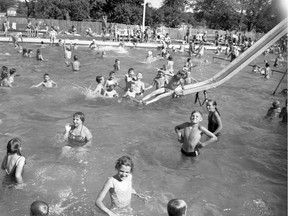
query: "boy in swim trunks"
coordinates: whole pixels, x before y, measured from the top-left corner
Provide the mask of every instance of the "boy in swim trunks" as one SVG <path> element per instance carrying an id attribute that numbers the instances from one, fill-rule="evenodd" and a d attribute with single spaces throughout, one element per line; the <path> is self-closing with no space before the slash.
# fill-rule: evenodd
<path id="1" fill-rule="evenodd" d="M 204 126 L 200 125 L 200 123 L 203 119 L 202 114 L 200 111 L 193 111 L 191 114 L 190 118 L 190 122 L 186 122 L 175 127 L 175 132 L 177 133 L 178 137 L 178 142 L 183 143 L 182 146 L 181 151 L 183 155 L 191 157 L 195 157 L 199 155 L 200 154 L 199 149 L 200 148 L 204 147 L 216 141 L 217 141 L 217 137 L 211 132 L 206 128 Z M 210 138 L 204 142 L 200 142 L 201 136 L 203 134 L 207 135 Z M 182 136 L 181 130 L 183 129 L 184 130 L 184 134 Z"/>

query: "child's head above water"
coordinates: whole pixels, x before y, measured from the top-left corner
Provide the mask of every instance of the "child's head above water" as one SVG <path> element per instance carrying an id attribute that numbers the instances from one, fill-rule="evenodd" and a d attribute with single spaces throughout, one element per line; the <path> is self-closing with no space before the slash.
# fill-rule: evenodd
<path id="1" fill-rule="evenodd" d="M 280 102 L 277 100 L 272 103 L 273 108 L 277 109 L 280 108 Z"/>
<path id="2" fill-rule="evenodd" d="M 43 201 L 35 201 L 31 204 L 30 209 L 30 216 L 44 216 L 49 215 L 49 207 L 47 203 Z"/>
<path id="3" fill-rule="evenodd" d="M 21 155 L 21 140 L 18 138 L 14 138 L 10 140 L 7 145 L 7 154 L 13 154 L 18 153 L 16 154 Z"/>
<path id="4" fill-rule="evenodd" d="M 167 205 L 167 211 L 169 216 L 185 216 L 187 211 L 187 205 L 185 201 L 180 199 L 173 199 L 169 201 Z"/>
<path id="5" fill-rule="evenodd" d="M 85 115 L 81 112 L 77 112 L 73 114 L 73 120 L 75 118 L 79 118 L 82 122 L 83 124 L 85 120 Z"/>
<path id="6" fill-rule="evenodd" d="M 9 74 L 12 75 L 16 73 L 16 69 L 15 68 L 11 68 L 9 71 Z"/>
<path id="7" fill-rule="evenodd" d="M 96 82 L 98 83 L 102 83 L 100 82 L 104 81 L 104 77 L 102 76 L 96 76 Z"/>
<path id="8" fill-rule="evenodd" d="M 129 166 L 130 168 L 130 172 L 133 172 L 134 166 L 134 164 L 132 160 L 129 156 L 124 156 L 120 157 L 119 159 L 117 159 L 115 167 L 116 170 L 119 170 L 123 164 L 124 167 L 125 166 Z"/>
<path id="9" fill-rule="evenodd" d="M 44 80 L 47 81 L 51 78 L 50 77 L 48 73 L 45 73 L 43 77 Z"/>
<path id="10" fill-rule="evenodd" d="M 203 120 L 203 116 L 201 112 L 197 110 L 193 111 L 192 112 L 190 118 L 191 122 L 194 123 L 199 123 Z"/>

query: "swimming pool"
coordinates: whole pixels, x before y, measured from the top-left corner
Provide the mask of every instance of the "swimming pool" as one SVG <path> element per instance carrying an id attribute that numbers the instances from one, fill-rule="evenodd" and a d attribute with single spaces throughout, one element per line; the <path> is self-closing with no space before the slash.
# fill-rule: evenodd
<path id="1" fill-rule="evenodd" d="M 1 216 L 29 214 L 29 205 L 36 199 L 44 200 L 51 205 L 55 215 L 103 215 L 93 204 L 107 177 L 115 175 L 114 164 L 116 159 L 123 155 L 131 156 L 135 164 L 133 184 L 137 192 L 143 193 L 151 197 L 146 204 L 134 196 L 132 203 L 134 215 L 166 215 L 166 205 L 169 200 L 176 197 L 183 198 L 188 204 L 188 215 L 206 216 L 211 215 L 243 215 L 247 216 L 270 215 L 287 215 L 287 127 L 279 124 L 280 119 L 275 119 L 271 122 L 262 119 L 272 102 L 277 98 L 284 106 L 285 98 L 282 94 L 271 95 L 282 76 L 276 72 L 269 81 L 251 72 L 252 68 L 248 67 L 223 85 L 215 89 L 208 90 L 208 96 L 217 101 L 223 124 L 223 131 L 219 141 L 204 148 L 198 158 L 184 158 L 180 152 L 180 146 L 174 131 L 174 126 L 188 120 L 192 110 L 198 109 L 204 113 L 203 125 L 207 126 L 207 112 L 198 103 L 194 104 L 195 94 L 173 99 L 167 98 L 147 106 L 141 106 L 125 101 L 118 104 L 117 100 L 89 99 L 83 93 L 83 86 L 95 85 L 95 75 L 108 76 L 116 58 L 121 60 L 121 70 L 115 75 L 119 78 L 123 78 L 129 68 L 133 67 L 136 73 L 142 72 L 145 83 L 151 83 L 156 73 L 155 68 L 165 64 L 165 60 L 158 60 L 150 64 L 142 63 L 149 49 L 121 49 L 114 47 L 105 47 L 108 57 L 103 59 L 82 46 L 75 51 L 82 65 L 80 73 L 72 73 L 71 69 L 64 65 L 63 50 L 59 47 L 47 47 L 41 50 L 45 61 L 37 63 L 35 59 L 23 59 L 13 48 L 12 44 L 0 44 L 0 53 L 10 53 L 11 55 L 0 55 L 1 64 L 10 68 L 15 67 L 20 76 L 15 78 L 14 89 L 0 89 L 1 98 L 0 117 L 2 121 L 0 138 L 2 145 L 0 152 L 1 161 L 6 153 L 7 141 L 16 136 L 22 139 L 23 155 L 28 159 L 23 180 L 28 184 L 21 190 L 2 185 L 0 193 L 0 208 Z M 67 144 L 61 140 L 65 124 L 72 121 L 72 114 L 77 111 L 82 111 L 86 117 L 85 124 L 93 134 L 93 144 L 86 157 L 60 157 L 62 147 Z M 195 59 L 195 79 L 202 80 L 211 77 L 224 67 L 226 63 L 219 61 L 211 63 L 213 52 L 208 50 L 202 60 Z M 58 85 L 58 89 L 30 89 L 29 87 L 42 81 L 43 73 L 49 73 L 51 77 Z M 181 69 L 188 56 L 177 52 L 174 56 L 174 69 Z M 26 47 L 36 51 L 37 45 L 27 44 Z M 261 56 L 254 62 L 262 64 L 265 57 Z M 279 89 L 287 88 L 286 78 Z M 0 173 L 0 181 L 4 182 L 4 172 Z M 108 195 L 104 203 L 110 203 Z M 118 93 L 123 94 L 122 89 L 117 89 Z M 275 58 L 271 54 L 267 59 Z M 159 51 L 153 50 L 155 56 Z"/>

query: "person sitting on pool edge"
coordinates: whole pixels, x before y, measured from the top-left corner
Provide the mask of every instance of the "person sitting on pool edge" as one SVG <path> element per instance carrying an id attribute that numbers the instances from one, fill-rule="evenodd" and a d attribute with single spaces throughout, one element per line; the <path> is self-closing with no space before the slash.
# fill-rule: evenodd
<path id="1" fill-rule="evenodd" d="M 184 88 L 184 82 L 185 74 L 183 71 L 179 70 L 177 74 L 172 77 L 168 84 L 164 87 L 160 88 L 149 94 L 144 97 L 140 102 L 144 104 L 145 105 L 155 102 L 167 96 L 174 95 L 176 96 L 178 91 L 183 90 Z M 157 96 L 148 102 L 147 100 L 154 96 Z"/>
<path id="2" fill-rule="evenodd" d="M 30 216 L 45 216 L 49 215 L 49 207 L 47 203 L 46 202 L 37 200 L 38 201 L 34 201 L 30 206 Z"/>
<path id="3" fill-rule="evenodd" d="M 167 207 L 168 216 L 186 216 L 187 210 L 187 205 L 185 201 L 181 199 L 175 198 L 176 199 L 172 199 L 168 202 Z"/>
<path id="4" fill-rule="evenodd" d="M 216 141 L 217 141 L 217 137 L 211 132 L 206 128 L 200 124 L 203 120 L 202 113 L 199 111 L 193 111 L 191 114 L 190 118 L 190 122 L 185 122 L 181 124 L 176 126 L 174 129 L 178 136 L 178 141 L 182 144 L 181 153 L 186 156 L 192 157 L 196 157 L 200 154 L 199 149 L 200 148 L 204 147 Z M 202 134 L 205 134 L 210 138 L 203 142 L 200 141 Z M 183 129 L 184 130 L 184 134 L 182 136 L 181 130 Z"/>

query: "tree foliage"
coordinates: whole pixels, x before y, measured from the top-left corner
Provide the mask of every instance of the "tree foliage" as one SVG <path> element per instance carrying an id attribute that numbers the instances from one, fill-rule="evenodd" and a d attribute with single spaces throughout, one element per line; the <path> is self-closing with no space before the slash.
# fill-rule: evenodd
<path id="1" fill-rule="evenodd" d="M 267 32 L 283 19 L 279 14 L 279 0 L 163 0 L 162 6 L 157 9 L 153 8 L 148 4 L 146 5 L 145 24 L 154 27 L 161 25 L 177 28 L 183 24 L 188 24 L 193 26 L 204 25 L 208 28 L 227 30 L 245 30 L 249 31 L 253 30 Z M 19 12 L 26 13 L 27 17 L 61 19 L 76 21 L 93 20 L 99 20 L 105 14 L 108 18 L 108 22 L 142 25 L 143 7 L 144 0 L 25 0 L 24 3 L 19 3 Z M 16 0 L 0 0 L 0 10 L 6 10 Z M 192 10 L 187 12 L 187 8 Z"/>
<path id="2" fill-rule="evenodd" d="M 11 7 L 15 6 L 16 2 L 16 0 L 0 0 L 0 12 L 6 12 L 9 7 Z"/>

